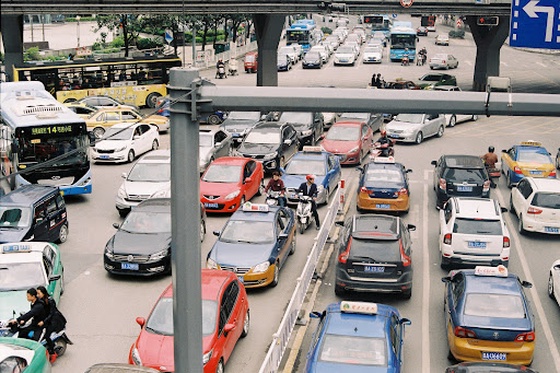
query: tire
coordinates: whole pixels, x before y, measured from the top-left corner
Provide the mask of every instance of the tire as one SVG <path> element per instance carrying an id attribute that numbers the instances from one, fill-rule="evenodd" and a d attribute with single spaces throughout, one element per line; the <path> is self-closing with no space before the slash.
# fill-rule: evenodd
<path id="1" fill-rule="evenodd" d="M 55 352 L 59 357 L 63 355 L 65 353 L 67 346 L 67 341 L 62 338 L 60 338 L 54 342 L 54 348 Z"/>
<path id="2" fill-rule="evenodd" d="M 265 186 L 263 183 L 263 181 L 261 181 L 261 184 L 260 184 L 258 189 L 256 193 L 257 196 L 261 196 L 264 192 Z"/>
<path id="3" fill-rule="evenodd" d="M 554 286 L 552 274 L 549 274 L 548 285 L 548 294 L 551 299 L 555 299 L 554 288 Z"/>
<path id="4" fill-rule="evenodd" d="M 295 237 L 293 237 L 290 249 L 289 255 L 291 255 L 295 253 L 296 249 L 296 235 L 293 236 Z"/>
<path id="5" fill-rule="evenodd" d="M 430 66 L 430 69 L 433 70 L 435 68 L 432 66 Z"/>
<path id="6" fill-rule="evenodd" d="M 299 222 L 297 223 L 298 227 L 299 234 L 304 234 L 305 228 L 303 223 Z"/>
<path id="7" fill-rule="evenodd" d="M 243 338 L 244 338 L 248 335 L 250 327 L 250 312 L 248 309 L 244 320 L 242 333 L 241 333 L 240 337 Z"/>
<path id="8" fill-rule="evenodd" d="M 133 162 L 135 158 L 135 154 L 133 150 L 131 150 L 128 152 L 127 159 L 128 163 L 129 163 Z"/>
<path id="9" fill-rule="evenodd" d="M 473 115 L 471 118 L 472 121 L 477 121 L 479 117 L 477 116 L 479 115 Z"/>
<path id="10" fill-rule="evenodd" d="M 420 144 L 423 140 L 423 136 L 422 132 L 418 132 L 418 133 L 416 137 L 415 142 L 416 144 Z"/>
<path id="11" fill-rule="evenodd" d="M 520 235 L 525 235 L 527 232 L 524 227 L 523 220 L 523 216 L 521 215 L 519 215 L 518 224 L 518 231 Z"/>
<path id="12" fill-rule="evenodd" d="M 456 115 L 453 114 L 450 119 L 448 125 L 450 127 L 454 127 L 456 124 L 457 120 Z"/>
<path id="13" fill-rule="evenodd" d="M 224 366 L 223 359 L 220 359 L 220 360 L 216 368 L 216 373 L 224 373 L 225 371 Z"/>
<path id="14" fill-rule="evenodd" d="M 155 92 L 148 95 L 146 101 L 146 106 L 152 109 L 156 107 L 157 105 L 158 98 L 162 96 L 158 93 L 155 93 Z"/>
<path id="15" fill-rule="evenodd" d="M 273 279 L 270 285 L 271 287 L 275 287 L 278 285 L 279 279 L 279 269 L 277 261 L 275 264 L 274 275 Z"/>
<path id="16" fill-rule="evenodd" d="M 511 189 L 513 185 L 511 181 L 511 172 L 508 172 L 506 176 L 506 183 L 508 187 L 509 188 Z"/>
<path id="17" fill-rule="evenodd" d="M 92 131 L 96 139 L 100 139 L 104 134 L 105 133 L 105 129 L 102 127 L 95 127 Z"/>
<path id="18" fill-rule="evenodd" d="M 159 144 L 157 140 L 154 140 L 152 144 L 152 146 L 151 150 L 157 150 L 159 148 Z"/>
<path id="19" fill-rule="evenodd" d="M 344 288 L 338 285 L 335 285 L 335 295 L 340 296 L 344 296 L 346 292 L 345 292 Z"/>
<path id="20" fill-rule="evenodd" d="M 451 363 L 455 363 L 457 361 L 451 351 L 450 349 L 448 352 L 447 360 L 448 359 Z"/>
<path id="21" fill-rule="evenodd" d="M 450 268 L 450 263 L 446 260 L 445 260 L 443 256 L 441 256 L 440 263 L 440 268 L 445 270 L 449 270 Z"/>
<path id="22" fill-rule="evenodd" d="M 219 125 L 222 121 L 219 116 L 215 114 L 211 114 L 208 118 L 208 124 L 215 125 Z"/>
<path id="23" fill-rule="evenodd" d="M 65 288 L 65 282 L 64 271 L 63 269 L 60 281 L 60 295 L 62 296 L 64 294 Z"/>
<path id="24" fill-rule="evenodd" d="M 443 125 L 441 126 L 440 127 L 436 135 L 439 139 L 440 138 L 443 136 L 444 132 L 444 127 Z"/>
<path id="25" fill-rule="evenodd" d="M 129 209 L 118 209 L 119 216 L 123 218 L 127 216 L 130 211 Z"/>
<path id="26" fill-rule="evenodd" d="M 59 243 L 63 243 L 67 241 L 69 231 L 68 226 L 68 224 L 63 224 L 60 229 L 59 233 L 59 237 L 57 241 Z"/>
<path id="27" fill-rule="evenodd" d="M 513 201 L 511 196 L 510 194 L 509 209 L 510 213 L 514 214 L 515 215 L 516 215 L 515 206 L 514 208 Z"/>
<path id="28" fill-rule="evenodd" d="M 401 296 L 403 299 L 407 299 L 407 300 L 411 298 L 412 294 L 412 290 L 411 288 L 407 290 L 402 293 Z"/>

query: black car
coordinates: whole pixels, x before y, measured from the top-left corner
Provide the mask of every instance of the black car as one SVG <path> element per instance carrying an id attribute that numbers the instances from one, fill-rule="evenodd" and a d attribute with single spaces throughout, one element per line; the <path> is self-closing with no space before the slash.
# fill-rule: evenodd
<path id="1" fill-rule="evenodd" d="M 317 141 L 324 132 L 324 119 L 323 114 L 318 112 L 314 113 L 308 112 L 282 112 L 279 118 L 279 121 L 291 124 L 297 131 L 301 148 L 305 145 L 315 145 Z"/>
<path id="2" fill-rule="evenodd" d="M 163 274 L 171 272 L 171 198 L 151 198 L 144 201 L 131 210 L 122 224 L 115 223 L 114 227 L 118 229 L 114 236 L 109 239 L 104 250 L 104 266 L 107 271 L 112 274 L 144 276 Z"/>
<path id="3" fill-rule="evenodd" d="M 428 29 L 426 27 L 422 26 L 421 26 L 417 28 L 416 31 L 417 36 L 427 36 L 428 34 Z"/>
<path id="4" fill-rule="evenodd" d="M 336 222 L 343 227 L 336 242 L 337 254 L 335 293 L 340 296 L 347 291 L 386 293 L 400 293 L 406 299 L 410 299 L 412 292 L 412 276 L 411 241 L 410 232 L 416 229 L 415 225 L 407 224 L 398 216 L 380 215 L 354 215 L 344 223 Z"/>
<path id="5" fill-rule="evenodd" d="M 239 145 L 249 130 L 260 121 L 261 117 L 261 113 L 258 111 L 233 111 L 228 114 L 226 119 L 221 123 L 220 127 L 227 132 L 231 134 L 235 144 Z"/>
<path id="6" fill-rule="evenodd" d="M 358 113 L 354 112 L 352 113 L 342 113 L 336 121 L 354 121 L 365 122 L 372 130 L 374 132 L 380 129 L 384 121 L 383 114 L 379 113 Z"/>
<path id="7" fill-rule="evenodd" d="M 277 70 L 280 71 L 286 71 L 290 70 L 293 64 L 291 58 L 287 55 L 282 54 L 278 54 L 277 57 Z"/>
<path id="8" fill-rule="evenodd" d="M 299 149 L 298 133 L 292 125 L 284 122 L 261 122 L 254 126 L 248 133 L 246 137 L 236 151 L 236 154 L 243 157 L 252 158 L 262 162 L 265 172 L 271 173 L 273 171 L 277 170 L 281 167 L 285 167 L 287 163 Z"/>
<path id="9" fill-rule="evenodd" d="M 525 366 L 508 364 L 509 363 L 483 362 L 464 362 L 448 367 L 444 373 L 538 373 L 537 371 L 532 369 Z"/>
<path id="10" fill-rule="evenodd" d="M 439 210 L 451 196 L 464 197 L 475 197 L 490 198 L 490 179 L 484 163 L 480 157 L 471 155 L 443 155 L 438 159 L 430 163 L 435 166 L 433 186 L 437 196 L 436 206 Z"/>
<path id="11" fill-rule="evenodd" d="M 306 53 L 302 61 L 302 66 L 304 69 L 311 68 L 316 68 L 320 69 L 323 65 L 323 60 L 318 52 L 312 51 L 313 52 L 309 51 L 311 52 Z"/>
<path id="12" fill-rule="evenodd" d="M 557 169 L 560 169 L 560 149 L 559 147 L 555 160 L 555 164 Z"/>

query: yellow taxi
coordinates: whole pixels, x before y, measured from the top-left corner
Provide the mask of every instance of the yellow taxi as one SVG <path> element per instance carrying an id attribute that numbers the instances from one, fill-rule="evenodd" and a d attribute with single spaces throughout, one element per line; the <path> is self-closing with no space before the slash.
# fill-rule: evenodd
<path id="1" fill-rule="evenodd" d="M 88 131 L 92 131 L 96 138 L 101 138 L 105 132 L 105 129 L 119 123 L 133 123 L 140 122 L 154 125 L 158 127 L 159 132 L 164 132 L 169 130 L 169 118 L 159 115 L 144 116 L 138 112 L 129 108 L 117 107 L 113 107 L 109 108 L 100 108 L 88 117 L 85 119 Z"/>
<path id="2" fill-rule="evenodd" d="M 535 178 L 556 178 L 556 169 L 552 159 L 551 155 L 547 150 L 540 142 L 530 140 L 522 142 L 518 145 L 514 145 L 508 150 L 502 150 L 501 163 L 501 172 L 506 176 L 506 180 L 508 187 L 516 185 L 523 177 L 528 176 Z"/>
<path id="3" fill-rule="evenodd" d="M 388 160 L 377 158 L 377 160 L 358 168 L 361 172 L 358 188 L 357 207 L 358 211 L 399 212 L 407 212 L 410 207 L 409 195 L 410 196 L 408 173 L 413 171 L 405 168 L 401 163 L 394 162 L 390 157 Z"/>

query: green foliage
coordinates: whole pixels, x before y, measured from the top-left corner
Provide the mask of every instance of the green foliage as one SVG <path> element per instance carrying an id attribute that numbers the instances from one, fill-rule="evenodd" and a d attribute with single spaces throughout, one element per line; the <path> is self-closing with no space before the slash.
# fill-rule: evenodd
<path id="1" fill-rule="evenodd" d="M 139 50 L 146 49 L 150 49 L 157 48 L 163 46 L 163 43 L 159 40 L 148 38 L 138 38 L 137 42 L 137 46 Z"/>
<path id="2" fill-rule="evenodd" d="M 41 56 L 39 52 L 39 48 L 37 47 L 32 47 L 24 51 L 24 61 L 31 61 L 40 60 L 41 58 Z"/>
<path id="3" fill-rule="evenodd" d="M 114 40 L 110 43 L 110 47 L 115 48 L 121 48 L 125 46 L 124 38 L 120 36 L 113 39 Z"/>
<path id="4" fill-rule="evenodd" d="M 328 34 L 332 34 L 332 29 L 328 27 L 325 26 L 321 28 L 321 31 L 324 32 L 322 33 L 326 35 Z"/>

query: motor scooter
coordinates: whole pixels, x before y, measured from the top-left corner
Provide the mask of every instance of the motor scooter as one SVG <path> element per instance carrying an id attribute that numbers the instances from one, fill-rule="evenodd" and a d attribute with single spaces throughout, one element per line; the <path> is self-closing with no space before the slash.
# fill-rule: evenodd
<path id="1" fill-rule="evenodd" d="M 221 79 L 227 78 L 226 73 L 225 67 L 221 65 L 217 68 L 216 77 L 216 78 Z"/>
<path id="2" fill-rule="evenodd" d="M 228 64 L 228 71 L 230 76 L 234 76 L 238 74 L 238 63 L 236 59 L 231 59 Z"/>
<path id="3" fill-rule="evenodd" d="M 298 202 L 296 210 L 296 218 L 298 230 L 300 234 L 303 234 L 306 229 L 310 226 L 312 218 L 312 198 L 308 196 L 304 196 L 301 192 L 298 196 Z"/>
<path id="4" fill-rule="evenodd" d="M 265 201 L 268 206 L 276 206 L 280 205 L 280 198 L 283 198 L 280 191 L 276 191 L 270 190 L 267 193 L 266 197 L 266 201 Z"/>
<path id="5" fill-rule="evenodd" d="M 54 350 L 58 357 L 62 356 L 65 352 L 68 344 L 72 345 L 73 343 L 69 338 L 66 333 L 65 327 L 59 331 L 53 331 L 50 336 L 50 337 L 54 344 Z M 0 336 L 4 337 L 23 338 L 25 337 L 20 336 L 20 332 L 25 328 L 31 324 L 31 318 L 26 324 L 20 325 L 16 322 L 12 323 L 13 320 L 4 323 L 0 322 Z M 42 327 L 40 337 L 36 340 L 40 343 L 46 348 L 46 342 L 45 335 L 46 329 Z"/>
<path id="6" fill-rule="evenodd" d="M 401 62 L 401 66 L 409 66 L 410 62 L 410 60 L 408 56 L 403 56 Z"/>
<path id="7" fill-rule="evenodd" d="M 490 179 L 490 183 L 492 188 L 496 188 L 497 185 L 494 180 L 496 178 L 500 178 L 501 172 L 500 168 L 494 167 L 489 167 L 487 164 L 486 167 Z"/>
<path id="8" fill-rule="evenodd" d="M 370 151 L 370 159 L 373 161 L 382 159 L 389 160 L 394 160 L 394 148 L 393 146 L 395 141 L 391 139 L 391 143 L 385 143 L 381 144 L 380 142 L 375 142 L 372 149 Z"/>

